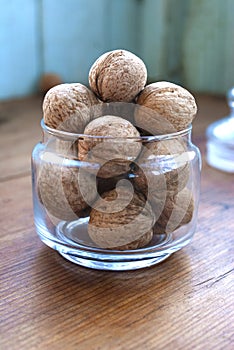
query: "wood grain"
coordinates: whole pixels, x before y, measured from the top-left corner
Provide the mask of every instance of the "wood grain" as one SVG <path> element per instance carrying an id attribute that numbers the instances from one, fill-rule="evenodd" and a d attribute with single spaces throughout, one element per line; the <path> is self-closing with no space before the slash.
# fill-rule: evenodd
<path id="1" fill-rule="evenodd" d="M 199 95 L 197 100 L 200 107 L 199 115 L 194 124 L 193 136 L 194 142 L 200 146 L 203 156 L 203 166 L 201 188 L 201 197 L 197 230 L 193 240 L 189 246 L 174 254 L 164 262 L 151 268 L 128 272 L 101 272 L 80 267 L 66 261 L 55 252 L 41 243 L 34 230 L 32 207 L 30 170 L 30 154 L 33 143 L 40 139 L 39 123 L 40 99 L 19 101 L 3 105 L 6 117 L 5 122 L 1 127 L 1 155 L 0 206 L 1 210 L 0 223 L 1 230 L 0 249 L 1 296 L 0 301 L 0 349 L 9 350 L 56 349 L 109 349 L 153 349 L 194 349 L 231 350 L 234 346 L 233 326 L 234 320 L 233 243 L 234 184 L 233 175 L 223 173 L 209 167 L 205 161 L 205 127 L 212 121 L 227 113 L 225 100 Z M 7 152 L 13 156 L 8 162 Z"/>

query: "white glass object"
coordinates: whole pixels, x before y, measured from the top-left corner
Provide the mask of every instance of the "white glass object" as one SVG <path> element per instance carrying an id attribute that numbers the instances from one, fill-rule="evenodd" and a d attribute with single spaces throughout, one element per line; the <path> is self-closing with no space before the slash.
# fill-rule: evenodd
<path id="1" fill-rule="evenodd" d="M 227 96 L 228 104 L 230 108 L 230 115 L 226 117 L 211 124 L 207 129 L 207 161 L 209 165 L 225 172 L 234 173 L 234 87 L 228 91 Z"/>

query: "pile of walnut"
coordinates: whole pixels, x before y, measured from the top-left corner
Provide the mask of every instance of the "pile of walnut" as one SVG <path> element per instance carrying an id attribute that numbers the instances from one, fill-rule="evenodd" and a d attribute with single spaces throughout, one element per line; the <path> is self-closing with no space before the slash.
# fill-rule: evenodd
<path id="1" fill-rule="evenodd" d="M 149 244 L 154 235 L 171 233 L 181 226 L 190 222 L 193 215 L 194 205 L 191 191 L 187 188 L 190 172 L 190 165 L 186 155 L 186 146 L 182 138 L 164 139 L 160 141 L 144 142 L 142 136 L 170 133 L 186 129 L 191 123 L 197 112 L 195 99 L 187 90 L 175 84 L 164 81 L 146 85 L 147 71 L 144 62 L 132 53 L 124 50 L 114 50 L 99 57 L 92 66 L 89 73 L 89 88 L 79 83 L 61 84 L 50 89 L 45 96 L 43 104 L 44 123 L 48 127 L 69 132 L 82 134 L 75 142 L 56 138 L 56 152 L 66 154 L 66 158 L 78 159 L 84 165 L 80 169 L 74 165 L 61 164 L 50 162 L 43 166 L 38 177 L 38 195 L 48 213 L 61 220 L 73 220 L 89 214 L 88 233 L 94 244 L 101 248 L 122 250 L 142 248 Z M 160 160 L 167 159 L 166 163 Z"/>

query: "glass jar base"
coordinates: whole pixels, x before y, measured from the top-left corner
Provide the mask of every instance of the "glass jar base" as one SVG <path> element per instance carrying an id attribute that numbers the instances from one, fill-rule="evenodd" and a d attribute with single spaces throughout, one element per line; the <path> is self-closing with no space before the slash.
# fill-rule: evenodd
<path id="1" fill-rule="evenodd" d="M 168 258 L 171 254 L 170 253 L 166 254 L 164 254 L 155 258 L 142 259 L 140 260 L 134 261 L 136 260 L 130 261 L 105 261 L 92 259 L 88 259 L 60 252 L 59 252 L 64 258 L 78 265 L 85 267 L 99 270 L 116 271 L 123 271 L 134 270 L 149 267 L 157 264 L 163 261 Z"/>
<path id="2" fill-rule="evenodd" d="M 157 264 L 165 260 L 173 253 L 181 249 L 188 244 L 191 240 L 194 232 L 192 230 L 188 232 L 180 238 L 176 238 L 176 231 L 172 234 L 155 234 L 150 243 L 145 247 L 133 250 L 127 250 L 123 251 L 119 250 L 111 250 L 99 248 L 88 242 L 87 234 L 85 234 L 85 228 L 87 224 L 87 219 L 83 219 L 67 223 L 62 221 L 55 226 L 53 230 L 49 230 L 41 221 L 36 221 L 36 229 L 39 236 L 43 243 L 55 250 L 56 250 L 66 259 L 78 265 L 93 269 L 115 271 L 121 271 L 134 270 L 149 267 Z"/>

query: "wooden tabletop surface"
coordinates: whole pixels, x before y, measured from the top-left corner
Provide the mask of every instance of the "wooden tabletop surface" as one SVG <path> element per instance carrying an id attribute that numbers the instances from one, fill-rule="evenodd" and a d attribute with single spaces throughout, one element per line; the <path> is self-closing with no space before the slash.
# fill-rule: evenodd
<path id="1" fill-rule="evenodd" d="M 207 165 L 205 159 L 205 130 L 208 124 L 217 119 L 228 114 L 228 109 L 224 99 L 206 96 L 197 96 L 199 112 L 193 128 L 193 142 L 201 148 L 203 160 L 201 187 L 201 196 L 197 229 L 193 240 L 189 245 L 155 267 L 128 272 L 103 272 L 80 267 L 65 260 L 57 253 L 43 244 L 36 234 L 33 222 L 30 168 L 30 156 L 33 146 L 40 140 L 41 98 L 37 97 L 23 100 L 0 103 L 0 125 L 1 129 L 0 146 L 0 230 L 1 234 L 0 239 L 0 350 L 67 349 L 111 349 L 156 349 L 171 350 L 183 349 L 221 350 L 234 349 L 234 284 L 233 279 L 234 193 L 234 175 L 215 170 Z"/>

